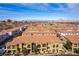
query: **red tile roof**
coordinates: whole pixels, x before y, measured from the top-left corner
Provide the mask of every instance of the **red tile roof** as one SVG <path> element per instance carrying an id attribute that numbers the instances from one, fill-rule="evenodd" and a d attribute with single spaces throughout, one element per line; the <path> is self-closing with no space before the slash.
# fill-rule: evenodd
<path id="1" fill-rule="evenodd" d="M 44 33 L 45 34 L 49 33 L 56 34 L 55 30 L 51 30 L 46 28 L 41 25 L 33 26 L 34 25 L 30 26 L 24 31 L 22 35 L 31 34 L 31 33 L 34 34 L 39 34 L 40 32 L 40 34 Z"/>
<path id="2" fill-rule="evenodd" d="M 78 33 L 79 31 L 77 30 L 57 30 L 57 32 L 66 33 Z"/>
<path id="3" fill-rule="evenodd" d="M 68 38 L 72 43 L 79 43 L 79 35 L 68 35 L 64 37 Z"/>
<path id="4" fill-rule="evenodd" d="M 54 36 L 20 36 L 15 38 L 14 38 L 12 42 L 6 43 L 12 45 L 13 45 L 25 43 L 26 44 L 37 43 L 38 44 L 51 43 L 61 43 L 60 39 L 58 37 Z"/>

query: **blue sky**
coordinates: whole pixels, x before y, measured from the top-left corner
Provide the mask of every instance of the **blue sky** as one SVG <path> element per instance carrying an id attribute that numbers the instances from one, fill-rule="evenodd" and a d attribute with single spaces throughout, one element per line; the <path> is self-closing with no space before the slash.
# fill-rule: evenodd
<path id="1" fill-rule="evenodd" d="M 79 4 L 77 3 L 0 3 L 0 20 L 12 19 L 13 20 L 51 20 L 66 19 L 70 19 L 70 20 L 74 19 L 78 20 L 79 18 Z"/>

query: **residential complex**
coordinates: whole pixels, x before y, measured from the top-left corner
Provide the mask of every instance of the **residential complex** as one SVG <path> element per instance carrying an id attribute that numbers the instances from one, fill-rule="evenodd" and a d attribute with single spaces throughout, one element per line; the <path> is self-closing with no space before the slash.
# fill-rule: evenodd
<path id="1" fill-rule="evenodd" d="M 11 34 L 13 37 L 14 38 L 10 38 L 10 40 L 4 44 L 5 48 L 4 47 L 5 53 L 4 55 L 79 55 L 79 28 L 78 24 L 66 22 L 29 22 L 31 23 L 27 23 L 26 25 L 19 27 L 19 29 L 15 31 L 7 31 L 10 37 Z M 22 32 L 20 34 L 18 31 L 18 30 Z M 15 33 L 15 34 L 12 33 L 16 32 Z M 20 35 L 17 35 L 18 34 Z"/>
<path id="2" fill-rule="evenodd" d="M 22 51 L 25 47 L 28 51 L 28 54 L 35 54 L 33 53 L 40 54 L 53 54 L 51 53 L 56 54 L 62 54 L 63 50 L 63 46 L 62 43 L 58 37 L 54 36 L 20 36 L 16 38 L 14 38 L 12 42 L 8 42 L 6 45 L 6 52 L 9 53 L 13 54 L 17 54 L 19 48 L 19 53 L 22 54 Z"/>

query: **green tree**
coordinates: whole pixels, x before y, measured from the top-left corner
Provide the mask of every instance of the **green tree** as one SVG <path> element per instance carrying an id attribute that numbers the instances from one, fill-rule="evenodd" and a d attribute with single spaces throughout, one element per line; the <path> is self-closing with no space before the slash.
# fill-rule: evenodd
<path id="1" fill-rule="evenodd" d="M 64 47 L 69 50 L 73 49 L 72 48 L 71 45 L 73 44 L 69 41 L 68 40 L 66 44 L 64 44 Z"/>
<path id="2" fill-rule="evenodd" d="M 22 52 L 24 55 L 28 55 L 28 49 L 24 48 L 23 47 Z"/>
<path id="3" fill-rule="evenodd" d="M 11 19 L 7 19 L 7 22 L 12 22 L 12 20 Z"/>
<path id="4" fill-rule="evenodd" d="M 32 43 L 32 53 L 33 51 L 36 55 L 38 51 L 39 51 L 35 43 Z"/>
<path id="5" fill-rule="evenodd" d="M 75 47 L 74 52 L 78 54 L 79 54 L 79 49 L 76 49 Z"/>

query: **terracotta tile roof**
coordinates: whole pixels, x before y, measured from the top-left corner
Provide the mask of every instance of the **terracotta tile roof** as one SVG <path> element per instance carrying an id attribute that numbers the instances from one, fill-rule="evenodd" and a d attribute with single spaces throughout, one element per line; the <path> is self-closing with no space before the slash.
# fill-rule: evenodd
<path id="1" fill-rule="evenodd" d="M 52 31 L 48 30 L 43 31 L 37 30 L 30 30 L 32 31 L 28 30 L 26 30 L 22 33 L 24 34 L 35 33 L 56 33 L 53 29 Z"/>
<path id="2" fill-rule="evenodd" d="M 44 27 L 40 25 L 36 25 L 38 26 L 30 26 L 24 31 L 22 35 L 33 33 L 33 34 L 37 33 L 36 34 L 42 33 L 46 34 L 44 33 L 49 33 L 56 34 L 55 30 L 51 30 Z"/>
<path id="3" fill-rule="evenodd" d="M 79 32 L 78 30 L 57 30 L 57 32 L 69 33 L 75 33 Z"/>
<path id="4" fill-rule="evenodd" d="M 79 35 L 68 35 L 64 37 L 68 38 L 72 43 L 79 43 Z"/>
<path id="5" fill-rule="evenodd" d="M 58 37 L 54 36 L 20 36 L 15 38 L 14 38 L 12 42 L 6 43 L 12 45 L 13 45 L 25 43 L 28 44 L 35 43 L 39 44 L 50 43 L 61 43 L 60 39 Z"/>

